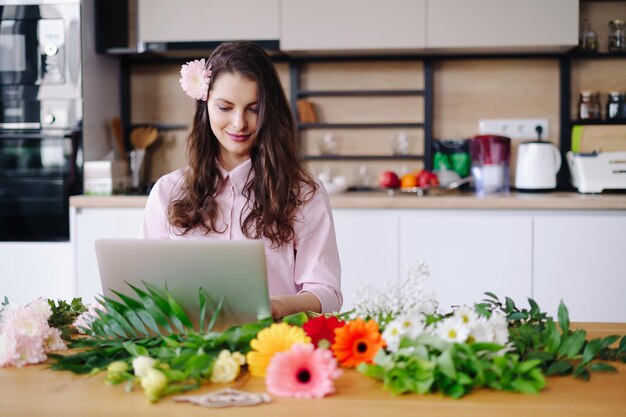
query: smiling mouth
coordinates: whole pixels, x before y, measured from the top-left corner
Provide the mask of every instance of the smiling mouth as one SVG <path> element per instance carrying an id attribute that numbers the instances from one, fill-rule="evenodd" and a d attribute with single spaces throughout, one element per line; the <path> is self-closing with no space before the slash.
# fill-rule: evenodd
<path id="1" fill-rule="evenodd" d="M 233 141 L 238 142 L 243 142 L 247 140 L 251 135 L 252 134 L 234 134 L 226 132 L 227 134 Z"/>

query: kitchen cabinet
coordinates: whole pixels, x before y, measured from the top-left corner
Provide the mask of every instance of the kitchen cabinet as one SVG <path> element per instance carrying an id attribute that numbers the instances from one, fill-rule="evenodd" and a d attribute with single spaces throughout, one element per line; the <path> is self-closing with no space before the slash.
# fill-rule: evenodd
<path id="1" fill-rule="evenodd" d="M 95 240 L 103 238 L 139 238 L 139 231 L 144 212 L 144 208 L 78 208 L 72 207 L 70 217 L 72 238 L 72 250 L 74 273 L 76 284 L 75 294 L 83 298 L 84 303 L 93 302 L 95 296 L 102 293 L 95 250 Z"/>
<path id="2" fill-rule="evenodd" d="M 626 321 L 626 259 L 624 248 L 624 238 L 626 234 L 626 213 L 620 212 L 560 214 L 543 214 L 534 217 L 533 256 L 533 279 L 534 295 L 539 305 L 555 315 L 561 298 L 569 308 L 570 318 L 575 321 Z"/>
<path id="3" fill-rule="evenodd" d="M 508 296 L 516 300 L 525 302 L 526 298 L 531 296 L 532 236 L 532 218 L 522 213 L 494 211 L 407 211 L 401 215 L 399 230 L 399 262 L 401 266 L 401 281 L 407 278 L 406 266 L 418 260 L 424 261 L 431 268 L 431 276 L 425 285 L 436 291 L 442 311 L 448 311 L 452 305 L 472 305 L 484 298 L 484 292 L 490 291 L 501 297 Z"/>
<path id="4" fill-rule="evenodd" d="M 71 299 L 75 291 L 75 287 L 72 273 L 71 262 L 72 258 L 70 242 L 1 242 L 0 247 L 0 302 L 6 296 L 11 304 L 26 304 L 38 297 L 43 297 L 53 299 Z"/>
<path id="5" fill-rule="evenodd" d="M 577 45 L 579 24 L 579 0 L 573 0 L 470 0 L 429 0 L 427 7 L 427 48 L 432 49 L 445 49 L 447 53 L 452 49 L 495 51 L 499 50 L 504 52 L 519 51 L 565 51 Z"/>
<path id="6" fill-rule="evenodd" d="M 319 51 L 382 51 L 391 52 L 395 51 L 423 49 L 426 45 L 425 39 L 426 13 L 426 0 L 397 0 L 366 2 L 359 0 L 344 0 L 339 2 L 331 0 L 308 1 L 304 0 L 282 0 L 281 6 L 280 50 L 294 52 Z"/>
<path id="7" fill-rule="evenodd" d="M 242 39 L 258 41 L 267 40 L 279 40 L 279 12 L 278 8 L 279 0 L 231 0 L 227 1 L 209 0 L 138 0 L 138 14 L 139 18 L 138 37 L 140 42 L 149 43 L 196 42 L 223 41 Z"/>
<path id="8" fill-rule="evenodd" d="M 370 210 L 334 209 L 333 213 L 338 247 L 341 263 L 343 302 L 343 311 L 347 311 L 354 307 L 357 290 L 365 286 L 380 290 L 384 288 L 386 282 L 396 285 L 399 276 L 398 263 L 398 224 L 399 218 L 396 212 L 385 210 Z"/>

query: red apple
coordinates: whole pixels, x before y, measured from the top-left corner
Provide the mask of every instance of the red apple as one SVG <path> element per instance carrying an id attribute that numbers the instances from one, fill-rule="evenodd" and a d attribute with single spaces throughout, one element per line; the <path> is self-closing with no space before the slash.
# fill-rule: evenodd
<path id="1" fill-rule="evenodd" d="M 391 171 L 385 171 L 381 174 L 379 183 L 381 187 L 386 188 L 400 188 L 400 180 L 398 176 L 395 172 Z"/>
<path id="2" fill-rule="evenodd" d="M 439 182 L 437 176 L 432 172 L 428 170 L 422 169 L 419 173 L 417 177 L 418 186 L 422 188 L 431 187 L 435 187 L 439 186 Z"/>

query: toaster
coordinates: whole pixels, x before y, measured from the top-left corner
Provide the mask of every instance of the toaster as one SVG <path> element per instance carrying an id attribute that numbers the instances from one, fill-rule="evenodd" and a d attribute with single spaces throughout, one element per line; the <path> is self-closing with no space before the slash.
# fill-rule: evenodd
<path id="1" fill-rule="evenodd" d="M 606 152 L 580 153 L 574 153 L 570 150 L 566 155 L 571 175 L 572 183 L 580 193 L 600 193 L 604 190 L 626 190 L 626 152 L 622 151 Z"/>

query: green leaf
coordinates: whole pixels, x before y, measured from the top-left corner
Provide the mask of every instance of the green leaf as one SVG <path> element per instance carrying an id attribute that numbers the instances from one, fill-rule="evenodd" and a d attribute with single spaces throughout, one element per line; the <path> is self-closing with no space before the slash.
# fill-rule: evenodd
<path id="1" fill-rule="evenodd" d="M 507 314 L 509 314 L 517 310 L 517 309 L 514 302 L 511 298 L 507 297 L 505 297 L 505 302 L 506 310 Z"/>
<path id="2" fill-rule="evenodd" d="M 214 360 L 214 358 L 205 353 L 201 353 L 194 356 L 187 361 L 185 368 L 190 376 L 195 377 L 209 376 L 211 371 Z"/>
<path id="3" fill-rule="evenodd" d="M 439 368 L 443 374 L 452 379 L 456 379 L 457 375 L 456 376 L 456 371 L 451 353 L 451 349 L 447 349 L 438 357 L 436 361 L 439 366 Z"/>
<path id="4" fill-rule="evenodd" d="M 583 330 L 577 330 L 566 338 L 565 338 L 559 350 L 559 354 L 569 358 L 573 358 L 578 355 L 584 345 L 586 341 L 586 332 Z"/>
<path id="5" fill-rule="evenodd" d="M 172 334 L 172 329 L 168 321 L 167 322 L 167 317 L 159 306 L 156 300 L 152 298 L 149 294 L 138 288 L 128 283 L 127 283 L 139 297 L 141 301 L 145 308 L 159 325 L 165 329 L 168 333 Z M 163 308 L 167 308 L 167 304 L 165 303 Z M 159 331 L 156 331 L 157 334 L 163 334 Z"/>
<path id="6" fill-rule="evenodd" d="M 146 348 L 142 346 L 129 341 L 123 343 L 123 346 L 129 354 L 130 353 L 133 357 L 144 356 L 149 356 L 149 352 Z"/>
<path id="7" fill-rule="evenodd" d="M 587 343 L 585 347 L 583 352 L 582 363 L 586 364 L 593 360 L 598 353 L 602 348 L 603 344 L 601 339 L 593 339 Z"/>
<path id="8" fill-rule="evenodd" d="M 204 327 L 206 313 L 207 303 L 207 294 L 204 288 L 200 287 L 199 290 L 199 294 L 198 292 L 200 307 L 200 313 L 199 322 L 200 332 L 204 332 L 205 326 Z"/>
<path id="9" fill-rule="evenodd" d="M 575 369 L 573 373 L 574 377 L 584 379 L 582 380 L 588 381 L 590 377 L 590 373 L 585 365 L 579 364 Z"/>
<path id="10" fill-rule="evenodd" d="M 558 309 L 558 314 L 557 312 L 559 323 L 559 324 L 563 333 L 564 334 L 568 334 L 569 330 L 569 315 L 568 310 L 566 306 L 563 301 L 564 300 L 561 300 Z"/>
<path id="11" fill-rule="evenodd" d="M 367 364 L 363 362 L 356 367 L 357 371 L 368 377 L 370 377 L 379 380 L 384 380 L 385 372 L 384 368 L 378 365 L 371 364 Z"/>
<path id="12" fill-rule="evenodd" d="M 540 308 L 538 304 L 536 303 L 534 299 L 530 298 L 528 298 L 528 301 L 531 308 L 531 309 L 530 313 L 532 317 L 535 314 L 540 312 Z"/>
<path id="13" fill-rule="evenodd" d="M 531 382 L 521 379 L 516 379 L 512 381 L 511 386 L 516 390 L 514 391 L 530 394 L 537 394 L 541 389 Z"/>
<path id="14" fill-rule="evenodd" d="M 490 292 L 485 292 L 483 293 L 494 300 L 494 301 L 499 302 L 499 300 L 498 298 L 494 293 Z"/>
<path id="15" fill-rule="evenodd" d="M 183 328 L 177 327 L 179 331 L 183 332 L 187 330 L 193 329 L 193 325 L 189 317 L 182 307 L 174 298 L 168 291 L 166 294 L 167 298 L 172 314 L 170 318 L 175 325 L 179 322 L 185 327 Z M 175 316 L 177 320 L 173 320 Z"/>
<path id="16" fill-rule="evenodd" d="M 590 367 L 592 371 L 611 372 L 617 372 L 617 368 L 609 364 L 601 362 L 597 362 L 590 365 L 592 366 Z"/>
<path id="17" fill-rule="evenodd" d="M 556 354 L 560 348 L 561 342 L 561 334 L 559 333 L 553 320 L 551 318 L 546 321 L 546 330 L 547 338 L 546 351 L 552 354 Z"/>
<path id="18" fill-rule="evenodd" d="M 299 327 L 303 327 L 301 326 L 308 321 L 308 317 L 305 312 L 301 312 L 283 317 L 282 322 L 295 326 Z"/>
<path id="19" fill-rule="evenodd" d="M 561 360 L 552 363 L 546 371 L 546 376 L 559 375 L 566 375 L 570 373 L 573 367 L 571 363 Z"/>
<path id="20" fill-rule="evenodd" d="M 538 367 L 542 362 L 541 360 L 535 359 L 533 360 L 527 360 L 520 363 L 517 369 L 519 373 L 524 374 L 528 372 L 532 369 Z"/>
<path id="21" fill-rule="evenodd" d="M 501 344 L 493 343 L 480 342 L 478 343 L 473 343 L 469 344 L 469 348 L 470 347 L 472 351 L 477 353 L 483 351 L 493 352 L 497 352 L 504 348 Z"/>
<path id="22" fill-rule="evenodd" d="M 619 336 L 617 335 L 609 335 L 602 339 L 602 349 L 607 348 L 609 347 L 619 339 Z"/>
<path id="23" fill-rule="evenodd" d="M 125 317 L 135 329 L 141 333 L 146 336 L 149 334 L 144 325 L 137 311 L 143 310 L 143 305 L 137 301 L 121 293 L 112 290 L 112 292 L 118 296 L 126 305 L 129 308 L 126 310 Z"/>
<path id="24" fill-rule="evenodd" d="M 619 352 L 626 352 L 626 335 L 624 335 L 620 341 L 619 346 Z"/>
<path id="25" fill-rule="evenodd" d="M 206 332 L 211 332 L 214 327 L 217 320 L 223 308 L 224 300 L 225 302 L 225 298 L 226 297 L 222 296 L 217 306 L 213 312 L 212 315 L 211 319 L 207 327 Z"/>
<path id="26" fill-rule="evenodd" d="M 521 312 L 515 312 L 511 314 L 508 317 L 509 320 L 518 321 L 527 318 L 527 313 Z"/>
<path id="27" fill-rule="evenodd" d="M 125 305 L 107 297 L 103 297 L 103 301 L 101 304 L 106 308 L 106 321 L 110 324 L 112 329 L 122 337 L 127 337 L 129 336 L 138 337 L 136 330 L 131 326 L 125 317 L 128 309 Z M 109 337 L 115 337 L 115 334 L 110 334 Z"/>

